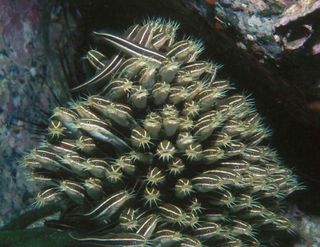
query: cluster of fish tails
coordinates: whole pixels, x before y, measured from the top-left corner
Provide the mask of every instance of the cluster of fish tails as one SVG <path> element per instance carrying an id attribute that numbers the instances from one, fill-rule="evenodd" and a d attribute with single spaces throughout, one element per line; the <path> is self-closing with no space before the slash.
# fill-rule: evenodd
<path id="1" fill-rule="evenodd" d="M 262 246 L 265 242 L 269 243 L 275 231 L 292 231 L 290 222 L 285 216 L 281 207 L 283 199 L 296 190 L 301 188 L 291 170 L 282 166 L 274 150 L 268 146 L 267 140 L 269 133 L 261 118 L 245 95 L 234 92 L 228 81 L 215 79 L 219 66 L 215 63 L 198 59 L 203 49 L 201 42 L 190 38 L 177 40 L 176 34 L 179 24 L 161 19 L 155 19 L 130 27 L 122 37 L 106 33 L 93 33 L 97 40 L 103 44 L 114 47 L 118 52 L 110 59 L 97 50 L 90 50 L 87 54 L 87 59 L 96 70 L 96 74 L 89 80 L 73 89 L 72 92 L 91 91 L 96 92 L 85 99 L 71 102 L 69 106 L 55 108 L 44 144 L 25 157 L 24 164 L 32 169 L 32 178 L 38 183 L 41 190 L 36 199 L 36 205 L 43 206 L 55 203 L 61 205 L 60 219 L 46 222 L 49 226 L 72 229 L 79 232 L 74 238 L 88 246 L 171 246 L 190 247 L 213 246 L 219 247 Z"/>

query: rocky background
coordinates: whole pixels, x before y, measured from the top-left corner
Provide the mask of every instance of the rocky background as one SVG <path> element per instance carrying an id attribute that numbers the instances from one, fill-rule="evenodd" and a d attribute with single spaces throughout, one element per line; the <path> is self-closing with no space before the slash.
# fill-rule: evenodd
<path id="1" fill-rule="evenodd" d="M 0 124 L 0 148 L 1 152 L 0 159 L 0 206 L 0 226 L 5 223 L 15 214 L 24 210 L 32 204 L 32 197 L 35 189 L 23 167 L 20 163 L 21 157 L 40 142 L 47 124 L 47 120 L 53 107 L 66 101 L 70 96 L 66 94 L 66 88 L 61 59 L 64 57 L 62 53 L 68 44 L 68 31 L 71 27 L 66 28 L 60 18 L 62 6 L 44 1 L 1 1 L 0 16 Z M 69 49 L 68 54 L 72 55 L 72 49 Z"/>
<path id="2" fill-rule="evenodd" d="M 67 88 L 85 80 L 90 72 L 82 58 L 86 50 L 91 47 L 90 34 L 93 30 L 121 31 L 129 25 L 147 17 L 158 16 L 172 18 L 181 23 L 182 34 L 188 33 L 203 40 L 206 46 L 205 56 L 223 65 L 220 73 L 221 77 L 229 78 L 239 90 L 249 93 L 255 99 L 257 108 L 273 131 L 272 144 L 278 151 L 285 164 L 293 169 L 307 187 L 305 191 L 294 194 L 289 200 L 288 214 L 293 218 L 300 236 L 294 246 L 320 246 L 319 228 L 320 202 L 319 180 L 320 142 L 320 2 L 315 0 L 241 0 L 237 1 L 221 0 L 157 0 L 141 1 L 135 0 L 55 1 L 25 0 L 15 1 L 5 0 L 1 2 L 0 15 L 0 189 L 0 226 L 6 224 L 15 216 L 31 209 L 32 197 L 36 189 L 29 181 L 24 169 L 19 163 L 21 156 L 39 143 L 51 111 L 54 106 L 64 104 L 70 97 Z"/>

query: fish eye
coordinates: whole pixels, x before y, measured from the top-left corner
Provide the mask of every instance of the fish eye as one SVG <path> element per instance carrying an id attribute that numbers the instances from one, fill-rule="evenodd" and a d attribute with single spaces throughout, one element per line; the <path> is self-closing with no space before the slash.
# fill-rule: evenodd
<path id="1" fill-rule="evenodd" d="M 102 104 L 101 100 L 98 100 L 97 102 L 98 104 Z"/>

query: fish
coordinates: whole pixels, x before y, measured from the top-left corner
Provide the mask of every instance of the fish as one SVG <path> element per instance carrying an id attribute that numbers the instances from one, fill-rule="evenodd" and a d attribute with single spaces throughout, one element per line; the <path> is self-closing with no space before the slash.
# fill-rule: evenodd
<path id="1" fill-rule="evenodd" d="M 124 62 L 124 58 L 118 52 L 118 54 L 112 57 L 109 61 L 105 62 L 104 67 L 100 68 L 97 74 L 87 81 L 71 89 L 71 92 L 74 93 L 83 90 L 83 89 L 93 85 L 107 78 L 111 77 L 111 75 L 119 69 L 120 65 Z M 136 34 L 140 27 L 139 25 L 134 25 L 134 26 L 128 29 L 126 33 L 126 37 L 129 39 L 133 38 Z M 98 54 L 93 53 L 90 55 L 94 55 L 96 56 Z M 95 58 L 99 60 L 97 57 Z M 101 59 L 100 62 L 102 62 Z"/>
<path id="2" fill-rule="evenodd" d="M 181 174 L 185 168 L 185 164 L 183 163 L 182 159 L 181 159 L 177 157 L 175 157 L 173 161 L 172 161 L 168 164 L 168 168 L 167 170 L 170 175 L 174 175 L 175 176 Z"/>
<path id="3" fill-rule="evenodd" d="M 164 140 L 159 143 L 159 144 L 156 152 L 160 159 L 167 162 L 173 159 L 175 157 L 173 157 L 176 152 L 176 150 L 172 143 L 171 142 L 167 140 Z"/>
<path id="4" fill-rule="evenodd" d="M 82 244 L 86 244 L 92 246 L 114 247 L 144 247 L 148 246 L 148 240 L 143 236 L 139 234 L 135 233 L 109 233 L 109 234 L 102 236 L 77 237 L 70 235 L 73 239 L 77 240 L 78 242 Z"/>
<path id="5" fill-rule="evenodd" d="M 61 200 L 62 193 L 55 188 L 56 187 L 50 187 L 52 188 L 48 188 L 43 191 L 39 192 L 36 197 L 35 202 L 33 205 L 36 207 L 41 207 L 48 204 L 55 203 Z"/>
<path id="6" fill-rule="evenodd" d="M 99 38 L 115 47 L 116 48 L 128 55 L 133 56 L 142 57 L 151 60 L 160 64 L 161 64 L 162 61 L 167 60 L 167 57 L 159 52 L 155 50 L 148 48 L 144 47 L 141 45 L 129 40 L 125 38 L 118 37 L 118 36 L 107 33 L 103 33 L 95 32 L 93 34 L 95 37 Z"/>
<path id="7" fill-rule="evenodd" d="M 141 148 L 145 150 L 150 148 L 151 143 L 152 145 L 151 138 L 151 137 L 145 129 L 141 127 L 136 128 L 132 129 L 130 138 L 131 140 L 132 145 L 137 148 Z"/>
<path id="8" fill-rule="evenodd" d="M 185 154 L 184 154 L 187 158 L 188 160 L 193 161 L 197 161 L 201 160 L 203 156 L 202 155 L 202 145 L 199 143 L 192 143 L 188 145 L 187 145 L 185 149 Z"/>
<path id="9" fill-rule="evenodd" d="M 162 170 L 157 167 L 153 167 L 152 169 L 151 167 L 147 174 L 145 180 L 148 185 L 158 185 L 164 182 L 165 176 L 162 171 Z"/>
<path id="10" fill-rule="evenodd" d="M 198 238 L 201 242 L 202 241 L 209 239 L 213 237 L 221 236 L 222 231 L 222 227 L 220 224 L 213 222 L 203 222 L 205 223 L 201 223 L 201 225 L 192 231 L 194 237 Z"/>
<path id="11" fill-rule="evenodd" d="M 193 191 L 192 185 L 190 180 L 186 178 L 181 178 L 179 179 L 178 179 L 175 185 L 175 192 L 178 198 L 183 198 L 190 195 Z"/>
<path id="12" fill-rule="evenodd" d="M 80 184 L 76 182 L 69 180 L 63 180 L 62 182 L 61 180 L 59 187 L 59 191 L 64 192 L 71 200 L 80 205 L 84 203 L 85 197 L 85 188 Z"/>
<path id="13" fill-rule="evenodd" d="M 167 229 L 161 229 L 156 231 L 153 235 L 152 242 L 154 247 L 167 247 L 171 246 L 176 243 L 180 242 L 183 238 L 181 233 L 177 231 L 169 229 L 165 228 Z"/>
<path id="14" fill-rule="evenodd" d="M 136 231 L 136 233 L 143 236 L 147 239 L 149 239 L 153 233 L 159 221 L 159 216 L 158 216 L 155 214 L 151 214 L 141 218 L 138 222 L 138 228 Z"/>
<path id="15" fill-rule="evenodd" d="M 131 194 L 127 191 L 126 190 L 122 190 L 120 191 L 112 194 L 102 201 L 90 211 L 87 213 L 83 214 L 84 217 L 92 219 L 108 219 L 117 212 L 120 208 L 122 206 L 131 198 L 132 198 L 133 194 Z"/>
<path id="16" fill-rule="evenodd" d="M 163 216 L 165 220 L 172 223 L 177 223 L 175 224 L 181 225 L 185 224 L 186 218 L 186 212 L 185 212 L 179 207 L 173 204 L 167 203 L 163 204 L 158 207 L 161 215 Z"/>
<path id="17" fill-rule="evenodd" d="M 217 189 L 222 188 L 223 184 L 223 181 L 221 177 L 215 175 L 207 174 L 201 174 L 191 179 L 192 184 L 194 189 L 199 192 L 209 192 L 215 189 Z"/>
<path id="18" fill-rule="evenodd" d="M 156 205 L 156 207 L 161 200 L 160 197 L 160 192 L 157 188 L 149 186 L 146 186 L 145 188 L 143 197 L 145 201 L 145 205 L 149 205 L 149 207 L 152 207 L 154 205 Z"/>
<path id="19" fill-rule="evenodd" d="M 123 229 L 131 231 L 136 230 L 138 227 L 138 218 L 137 211 L 139 210 L 134 210 L 133 208 L 129 207 L 127 208 L 125 208 L 121 213 L 119 217 L 120 225 Z"/>
<path id="20" fill-rule="evenodd" d="M 110 125 L 109 125 L 104 121 L 99 120 L 95 119 L 89 119 L 83 118 L 85 119 L 80 119 L 77 124 L 78 128 L 86 132 L 92 137 L 103 142 L 109 143 L 113 145 L 113 146 L 122 150 L 126 150 L 130 149 L 130 148 L 126 142 L 119 137 L 114 134 L 110 131 Z"/>

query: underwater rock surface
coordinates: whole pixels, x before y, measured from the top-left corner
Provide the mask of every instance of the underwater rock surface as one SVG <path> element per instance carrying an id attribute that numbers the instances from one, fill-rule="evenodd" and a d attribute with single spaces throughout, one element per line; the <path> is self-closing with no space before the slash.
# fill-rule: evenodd
<path id="1" fill-rule="evenodd" d="M 21 159 L 24 154 L 38 144 L 44 134 L 43 130 L 47 127 L 49 114 L 54 106 L 63 102 L 66 96 L 63 87 L 59 82 L 63 76 L 59 62 L 57 46 L 63 47 L 64 42 L 61 36 L 68 37 L 65 29 L 60 22 L 51 20 L 49 14 L 45 17 L 45 12 L 50 12 L 53 5 L 44 1 L 40 5 L 38 1 L 23 1 L 15 2 L 2 0 L 0 14 L 1 31 L 0 48 L 0 148 L 1 152 L 0 159 L 0 199 L 1 203 L 0 214 L 0 227 L 14 215 L 22 212 L 30 206 L 35 188 L 26 174 L 26 169 L 20 165 Z M 44 22 L 48 23 L 47 27 L 43 27 Z"/>

